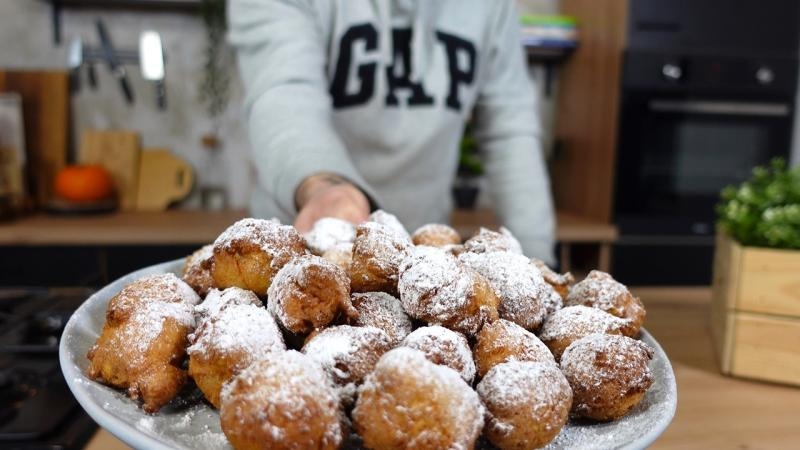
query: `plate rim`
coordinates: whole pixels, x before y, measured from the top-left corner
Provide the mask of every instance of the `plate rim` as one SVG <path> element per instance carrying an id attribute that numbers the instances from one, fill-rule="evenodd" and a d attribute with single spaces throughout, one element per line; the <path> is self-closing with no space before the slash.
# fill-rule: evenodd
<path id="1" fill-rule="evenodd" d="M 125 279 L 133 279 L 156 273 L 174 272 L 184 264 L 186 258 L 180 258 L 145 267 L 124 275 L 109 283 L 86 299 L 75 311 L 69 319 L 64 329 L 59 345 L 59 361 L 63 375 L 71 392 L 81 406 L 102 428 L 133 448 L 160 450 L 169 450 L 175 447 L 147 434 L 128 422 L 107 411 L 80 387 L 86 380 L 93 383 L 73 362 L 73 355 L 68 345 L 68 336 L 73 328 L 77 326 L 77 318 L 86 315 L 85 311 L 101 296 L 109 299 L 119 291 L 118 283 Z M 616 448 L 627 450 L 646 448 L 656 441 L 671 424 L 677 409 L 677 386 L 673 367 L 669 358 L 659 342 L 643 327 L 640 332 L 640 339 L 654 347 L 655 354 L 664 355 L 663 362 L 668 376 L 665 385 L 668 389 L 666 411 L 663 419 L 647 432 L 636 439 Z M 157 417 L 156 414 L 143 413 L 150 417 Z"/>

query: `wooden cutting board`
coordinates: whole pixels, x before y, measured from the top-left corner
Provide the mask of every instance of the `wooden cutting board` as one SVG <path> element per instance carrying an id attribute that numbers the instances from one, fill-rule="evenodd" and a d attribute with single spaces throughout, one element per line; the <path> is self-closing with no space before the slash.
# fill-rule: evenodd
<path id="1" fill-rule="evenodd" d="M 99 164 L 108 169 L 114 180 L 117 190 L 119 201 L 119 208 L 125 211 L 134 210 L 137 205 L 137 195 L 140 166 L 140 138 L 138 132 L 127 130 L 87 130 L 82 133 L 78 161 L 83 164 Z"/>
<path id="2" fill-rule="evenodd" d="M 69 77 L 66 71 L 0 71 L 0 92 L 16 92 L 22 96 L 26 154 L 26 172 L 32 195 L 38 205 L 45 205 L 52 196 L 53 183 L 56 173 L 67 163 L 68 155 L 70 121 L 69 116 Z"/>
<path id="3" fill-rule="evenodd" d="M 190 193 L 194 182 L 194 173 L 191 165 L 186 161 L 172 154 L 169 150 L 154 148 L 141 151 L 141 160 L 136 201 L 136 209 L 152 211 L 157 210 L 165 210 L 172 203 L 183 199 Z"/>

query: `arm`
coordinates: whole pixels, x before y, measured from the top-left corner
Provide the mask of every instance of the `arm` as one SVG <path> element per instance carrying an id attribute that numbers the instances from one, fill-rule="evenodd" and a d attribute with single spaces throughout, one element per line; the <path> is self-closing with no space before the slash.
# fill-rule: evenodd
<path id="1" fill-rule="evenodd" d="M 539 134 L 540 127 L 536 109 L 537 95 L 528 76 L 519 36 L 518 16 L 513 1 L 503 0 L 499 5 L 488 48 L 484 51 L 485 79 L 475 107 L 475 137 L 483 156 L 496 210 L 500 219 L 520 241 L 527 256 L 536 256 L 551 265 L 555 262 L 553 251 L 555 221 L 549 179 L 542 152 Z"/>
<path id="2" fill-rule="evenodd" d="M 331 103 L 325 74 L 326 60 L 326 39 L 322 34 L 315 12 L 307 2 L 296 0 L 233 0 L 229 2 L 230 40 L 235 47 L 246 92 L 245 113 L 259 182 L 275 199 L 280 207 L 287 212 L 301 211 L 301 229 L 320 215 L 335 215 L 343 208 L 331 208 L 329 194 L 344 191 L 346 196 L 333 196 L 341 201 L 355 198 L 357 212 L 342 218 L 359 221 L 366 194 L 375 198 L 353 164 L 342 141 L 335 131 L 331 119 Z M 332 183 L 328 175 L 333 175 L 342 182 Z M 359 189 L 343 189 L 348 184 Z M 370 212 L 367 205 L 364 217 Z"/>

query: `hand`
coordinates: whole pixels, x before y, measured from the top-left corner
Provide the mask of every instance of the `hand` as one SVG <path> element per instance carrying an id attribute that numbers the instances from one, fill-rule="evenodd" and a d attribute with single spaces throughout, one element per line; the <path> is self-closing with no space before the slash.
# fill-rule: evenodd
<path id="1" fill-rule="evenodd" d="M 295 197 L 298 213 L 294 225 L 297 230 L 302 233 L 310 231 L 316 221 L 325 217 L 336 217 L 356 224 L 366 220 L 370 213 L 370 205 L 366 196 L 361 190 L 345 179 L 337 175 L 324 173 L 313 175 L 305 179 L 297 189 Z"/>

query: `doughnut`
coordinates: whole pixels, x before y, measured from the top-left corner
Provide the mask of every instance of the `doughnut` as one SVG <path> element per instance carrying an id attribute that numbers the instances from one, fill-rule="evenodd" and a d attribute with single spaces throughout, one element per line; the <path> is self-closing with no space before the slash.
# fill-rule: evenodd
<path id="1" fill-rule="evenodd" d="M 352 243 L 355 238 L 355 226 L 349 222 L 338 218 L 328 217 L 319 219 L 315 222 L 311 230 L 303 236 L 307 247 L 313 254 L 320 256 L 332 248 L 339 244 L 346 243 Z"/>
<path id="2" fill-rule="evenodd" d="M 192 335 L 193 343 L 187 350 L 189 357 L 188 372 L 208 401 L 216 408 L 220 407 L 220 387 L 243 369 L 255 361 L 268 358 L 272 353 L 285 351 L 285 345 L 279 329 L 272 315 L 263 307 L 253 304 L 238 304 L 230 303 L 221 310 L 204 321 Z"/>
<path id="3" fill-rule="evenodd" d="M 498 309 L 499 317 L 514 322 L 528 330 L 535 330 L 540 326 L 546 315 L 547 311 L 543 303 L 545 299 L 549 299 L 552 289 L 543 279 L 538 270 L 531 266 L 528 258 L 518 254 L 505 251 L 497 252 L 476 253 L 466 252 L 459 255 L 459 260 L 477 271 L 487 279 L 490 285 L 500 300 Z"/>
<path id="4" fill-rule="evenodd" d="M 318 256 L 308 255 L 294 258 L 278 271 L 268 291 L 268 307 L 283 327 L 294 334 L 306 334 L 317 328 L 323 327 L 333 322 L 342 314 L 352 318 L 358 314 L 350 303 L 350 284 L 346 274 L 341 268 Z"/>
<path id="5" fill-rule="evenodd" d="M 383 210 L 379 209 L 370 214 L 367 221 L 381 224 L 409 243 L 411 242 L 411 238 L 408 232 L 396 216 Z"/>
<path id="6" fill-rule="evenodd" d="M 346 325 L 340 325 L 326 328 L 312 335 L 302 348 L 302 352 L 318 362 L 328 374 L 335 385 L 340 388 L 340 394 L 344 405 L 353 405 L 356 388 L 373 369 L 380 357 L 392 348 L 392 343 L 386 333 L 376 327 L 358 327 Z"/>
<path id="7" fill-rule="evenodd" d="M 335 264 L 344 270 L 345 272 L 349 273 L 352 260 L 353 246 L 353 242 L 342 242 L 335 245 L 322 254 L 323 258 Z"/>
<path id="8" fill-rule="evenodd" d="M 417 328 L 403 340 L 402 346 L 413 348 L 423 352 L 428 360 L 436 364 L 449 367 L 456 371 L 467 384 L 471 385 L 476 372 L 473 356 L 466 338 L 461 334 L 443 327 L 435 325 Z"/>
<path id="9" fill-rule="evenodd" d="M 182 279 L 196 291 L 201 298 L 205 297 L 210 289 L 215 288 L 215 283 L 213 277 L 213 244 L 209 244 L 202 247 L 187 257 L 182 268 Z"/>
<path id="10" fill-rule="evenodd" d="M 496 320 L 499 300 L 485 278 L 477 272 L 457 260 L 453 255 L 434 247 L 420 246 L 414 248 L 411 255 L 403 261 L 400 267 L 400 279 L 398 285 L 401 303 L 406 311 L 411 317 L 432 324 L 438 324 L 470 336 L 475 335 L 485 322 Z"/>
<path id="11" fill-rule="evenodd" d="M 257 361 L 243 370 L 221 389 L 220 421 L 222 430 L 233 447 L 238 450 L 263 449 L 289 450 L 310 448 L 325 450 L 339 449 L 344 439 L 344 416 L 340 409 L 335 391 L 323 369 L 309 357 L 296 351 L 291 350 L 274 354 L 269 358 Z"/>
<path id="12" fill-rule="evenodd" d="M 572 287 L 564 303 L 565 306 L 584 305 L 600 309 L 617 317 L 630 320 L 628 324 L 621 333 L 631 338 L 637 336 L 644 321 L 646 313 L 641 300 L 630 293 L 626 286 L 618 282 L 610 274 L 593 269 L 586 278 Z"/>
<path id="13" fill-rule="evenodd" d="M 190 286 L 171 273 L 142 277 L 127 285 L 109 301 L 105 323 L 98 339 L 87 355 L 90 362 L 86 372 L 88 377 L 114 387 L 125 389 L 132 400 L 143 400 L 142 408 L 148 412 L 156 412 L 176 396 L 187 381 L 186 371 L 182 367 L 185 359 L 188 336 L 195 326 L 193 308 L 201 299 Z"/>
<path id="14" fill-rule="evenodd" d="M 572 413 L 577 416 L 602 421 L 615 420 L 625 415 L 640 401 L 653 382 L 652 375 L 648 365 L 653 356 L 653 349 L 643 342 L 621 335 L 612 335 L 596 333 L 579 339 L 566 348 L 561 357 L 560 366 L 573 391 L 573 400 Z"/>
<path id="15" fill-rule="evenodd" d="M 462 241 L 461 237 L 455 229 L 447 225 L 441 224 L 428 224 L 422 226 L 415 231 L 411 236 L 412 241 L 414 245 L 424 245 L 436 247 L 445 247 L 453 245 L 460 245 Z"/>
<path id="16" fill-rule="evenodd" d="M 482 253 L 498 251 L 506 251 L 522 255 L 523 253 L 520 242 L 513 236 L 509 230 L 504 227 L 500 227 L 499 232 L 494 231 L 484 228 L 480 228 L 478 233 L 467 240 L 464 244 L 464 250 L 468 252 L 478 253 Z"/>
<path id="17" fill-rule="evenodd" d="M 393 346 L 397 345 L 414 329 L 411 319 L 402 308 L 399 299 L 382 292 L 373 292 L 369 293 L 351 293 L 351 301 L 358 314 L 357 318 L 349 320 L 352 325 L 367 327 L 371 326 L 383 330 L 389 337 Z"/>
<path id="18" fill-rule="evenodd" d="M 484 409 L 476 393 L 454 370 L 430 362 L 421 351 L 405 347 L 398 347 L 383 356 L 358 390 L 358 398 L 352 414 L 354 428 L 363 439 L 365 447 L 373 449 L 473 449 L 484 423 Z"/>
<path id="19" fill-rule="evenodd" d="M 562 299 L 566 298 L 568 294 L 570 286 L 574 283 L 574 278 L 572 274 L 568 272 L 564 274 L 560 274 L 554 271 L 542 260 L 535 258 L 531 258 L 531 262 L 540 272 L 546 282 L 552 286 Z"/>
<path id="20" fill-rule="evenodd" d="M 574 341 L 593 333 L 622 334 L 622 330 L 628 325 L 629 321 L 625 319 L 621 319 L 598 309 L 580 305 L 563 308 L 548 317 L 539 333 L 539 337 L 542 341 L 551 351 L 558 361 L 564 350 Z"/>
<path id="21" fill-rule="evenodd" d="M 374 222 L 366 222 L 357 226 L 356 237 L 353 246 L 352 260 L 350 268 L 351 287 L 353 292 L 372 292 L 379 291 L 397 295 L 398 269 L 400 264 L 407 255 L 411 247 L 411 243 L 396 232 L 384 225 Z"/>
<path id="22" fill-rule="evenodd" d="M 303 239 L 292 226 L 281 225 L 274 220 L 247 218 L 239 221 L 227 228 L 214 242 L 214 257 L 213 276 L 216 286 L 222 289 L 234 286 L 250 290 L 262 297 L 266 294 L 273 278 L 280 268 L 293 258 L 307 253 Z"/>
<path id="23" fill-rule="evenodd" d="M 263 305 L 260 299 L 251 291 L 235 287 L 231 287 L 223 290 L 211 289 L 202 302 L 194 307 L 195 318 L 198 327 L 208 318 L 217 315 L 221 310 L 229 305 L 242 305 L 247 304 L 262 307 Z"/>
<path id="24" fill-rule="evenodd" d="M 490 442 L 500 450 L 524 450 L 542 447 L 553 440 L 559 433 L 568 420 L 572 399 L 572 390 L 567 380 L 556 365 L 547 363 L 520 361 L 511 361 L 494 366 L 477 386 L 476 390 L 487 410 L 484 434 Z"/>
<path id="25" fill-rule="evenodd" d="M 555 359 L 546 346 L 532 333 L 512 322 L 502 319 L 486 324 L 477 335 L 473 351 L 478 373 L 482 378 L 494 366 L 511 360 L 541 362 L 555 364 Z"/>

